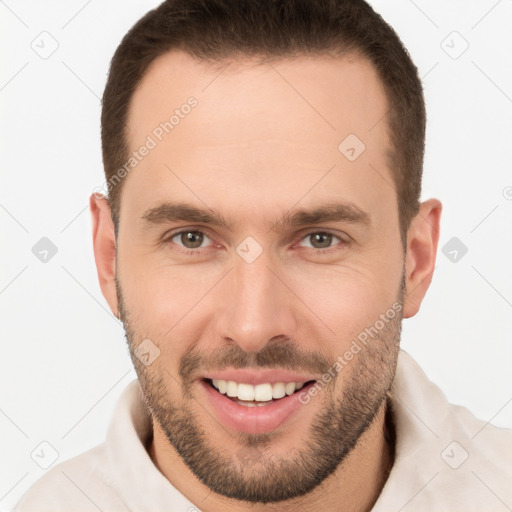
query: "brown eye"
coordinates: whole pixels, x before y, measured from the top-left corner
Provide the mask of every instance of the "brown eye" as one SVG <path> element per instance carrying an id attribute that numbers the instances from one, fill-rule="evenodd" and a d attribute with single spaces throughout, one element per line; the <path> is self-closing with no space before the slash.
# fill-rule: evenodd
<path id="1" fill-rule="evenodd" d="M 332 247 L 335 240 L 337 243 L 342 242 L 341 238 L 333 234 L 326 232 L 313 232 L 315 233 L 310 233 L 303 238 L 303 241 L 308 241 L 309 239 L 309 244 L 302 245 L 315 249 L 328 249 Z"/>
<path id="2" fill-rule="evenodd" d="M 310 235 L 310 238 L 312 246 L 316 248 L 326 248 L 330 246 L 332 242 L 332 235 L 327 233 L 317 233 Z"/>
<path id="3" fill-rule="evenodd" d="M 192 230 L 187 230 L 175 234 L 169 239 L 178 245 L 180 245 L 187 249 L 193 249 L 200 248 L 205 240 L 209 240 L 209 237 L 200 231 Z"/>

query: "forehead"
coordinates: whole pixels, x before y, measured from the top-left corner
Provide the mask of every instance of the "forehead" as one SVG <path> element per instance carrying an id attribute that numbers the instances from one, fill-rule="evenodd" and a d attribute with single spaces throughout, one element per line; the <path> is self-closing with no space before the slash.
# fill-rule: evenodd
<path id="1" fill-rule="evenodd" d="M 172 51 L 161 56 L 153 62 L 133 95 L 129 110 L 126 135 L 130 154 L 145 146 L 152 146 L 129 174 L 125 187 L 135 207 L 147 209 L 149 201 L 157 203 L 180 191 L 194 200 L 212 197 L 224 190 L 224 200 L 235 201 L 234 191 L 242 192 L 246 201 L 265 201 L 268 207 L 286 192 L 286 196 L 296 200 L 303 196 L 307 186 L 324 195 L 331 189 L 334 195 L 346 191 L 348 195 L 359 187 L 367 188 L 366 201 L 382 200 L 382 190 L 392 182 L 388 166 L 389 139 L 386 120 L 388 105 L 384 90 L 375 70 L 367 61 L 351 55 L 341 58 L 304 56 L 263 62 L 252 59 L 225 60 L 213 63 L 198 60 L 181 51 Z"/>
<path id="2" fill-rule="evenodd" d="M 293 130 L 294 134 L 308 134 L 315 132 L 321 135 L 329 134 L 336 139 L 349 129 L 356 132 L 364 139 L 369 139 L 369 131 L 388 109 L 386 95 L 374 67 L 366 60 L 351 54 L 338 58 L 326 56 L 306 56 L 267 60 L 240 57 L 213 62 L 199 60 L 180 50 L 174 50 L 156 58 L 149 67 L 133 95 L 128 114 L 128 137 L 134 139 L 141 130 L 150 130 L 145 121 L 165 120 L 191 96 L 198 99 L 203 124 L 207 121 L 226 121 L 233 126 L 234 117 L 240 119 L 249 119 L 253 122 L 241 134 L 239 129 L 218 134 L 224 144 L 234 138 L 238 143 L 247 135 L 251 141 L 259 129 L 266 135 L 290 134 L 293 121 L 299 119 L 309 123 Z M 288 114 L 284 119 L 278 116 L 283 113 Z"/>

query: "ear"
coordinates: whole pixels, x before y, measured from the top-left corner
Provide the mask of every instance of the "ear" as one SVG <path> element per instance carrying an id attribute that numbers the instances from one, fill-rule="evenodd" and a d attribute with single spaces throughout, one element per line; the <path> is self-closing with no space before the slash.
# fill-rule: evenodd
<path id="1" fill-rule="evenodd" d="M 112 219 L 109 203 L 107 198 L 97 193 L 93 193 L 90 198 L 90 209 L 92 217 L 93 233 L 93 245 L 98 277 L 101 290 L 114 315 L 119 319 L 118 310 L 118 305 L 115 281 L 116 265 L 116 245 L 114 225 Z"/>
<path id="2" fill-rule="evenodd" d="M 430 199 L 420 204 L 419 211 L 411 222 L 408 232 L 407 241 L 407 250 L 405 266 L 406 272 L 406 289 L 403 313 L 404 318 L 409 318 L 415 315 L 418 311 L 431 282 L 434 270 L 438 245 L 442 204 L 438 199 Z"/>

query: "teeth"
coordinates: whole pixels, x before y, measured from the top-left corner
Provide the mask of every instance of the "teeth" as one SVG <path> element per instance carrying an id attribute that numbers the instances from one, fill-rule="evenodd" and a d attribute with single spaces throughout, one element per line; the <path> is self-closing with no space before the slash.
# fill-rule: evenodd
<path id="1" fill-rule="evenodd" d="M 290 395 L 304 386 L 304 382 L 287 382 L 289 383 L 280 382 L 273 384 L 265 383 L 254 386 L 250 384 L 228 381 L 217 379 L 212 380 L 213 385 L 220 393 L 225 394 L 229 397 L 245 401 L 242 405 L 247 405 L 250 407 L 264 404 L 251 404 L 250 401 L 259 402 L 268 402 L 274 399 L 282 398 L 286 395 Z"/>
<path id="2" fill-rule="evenodd" d="M 283 382 L 279 382 L 279 383 L 274 384 L 272 388 L 272 395 L 274 399 L 278 399 L 284 397 L 286 393 L 285 390 L 286 386 Z"/>
<path id="3" fill-rule="evenodd" d="M 240 383 L 239 385 L 238 383 L 238 391 L 237 395 L 240 400 L 251 401 L 253 401 L 255 397 L 255 387 L 251 385 L 247 384 Z"/>
<path id="4" fill-rule="evenodd" d="M 290 382 L 285 385 L 285 391 L 287 395 L 291 395 L 295 390 L 295 382 Z"/>
<path id="5" fill-rule="evenodd" d="M 235 402 L 238 403 L 238 404 L 247 407 L 259 407 L 268 405 L 268 403 L 266 402 L 246 401 L 247 402 L 237 401 Z"/>
<path id="6" fill-rule="evenodd" d="M 267 401 L 271 401 L 273 397 L 273 388 L 271 384 L 266 383 L 262 384 L 254 385 L 254 400 L 261 402 Z"/>
<path id="7" fill-rule="evenodd" d="M 238 393 L 238 385 L 236 382 L 232 381 L 228 381 L 226 384 L 226 393 L 228 397 L 237 397 Z"/>

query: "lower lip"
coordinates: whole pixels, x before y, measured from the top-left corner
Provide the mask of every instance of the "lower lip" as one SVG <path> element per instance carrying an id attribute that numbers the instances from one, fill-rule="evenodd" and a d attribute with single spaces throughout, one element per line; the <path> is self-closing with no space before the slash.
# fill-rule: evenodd
<path id="1" fill-rule="evenodd" d="M 268 405 L 262 406 L 249 407 L 238 404 L 216 390 L 210 384 L 205 381 L 201 381 L 200 385 L 213 409 L 216 416 L 222 424 L 232 429 L 237 431 L 256 434 L 261 433 L 269 433 L 277 428 L 286 421 L 297 415 L 298 410 L 303 406 L 299 400 L 299 394 L 315 383 L 304 386 L 300 391 L 274 401 Z"/>

